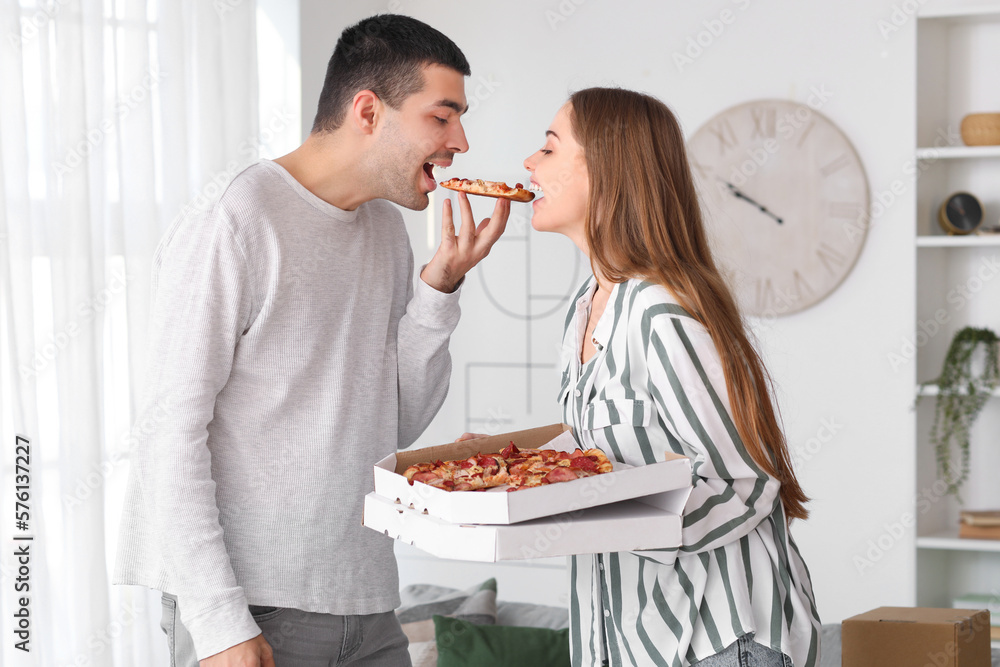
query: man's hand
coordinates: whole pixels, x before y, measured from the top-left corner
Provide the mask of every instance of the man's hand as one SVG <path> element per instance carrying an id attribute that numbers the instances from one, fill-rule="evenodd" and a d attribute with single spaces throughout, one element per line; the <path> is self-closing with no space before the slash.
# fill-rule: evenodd
<path id="1" fill-rule="evenodd" d="M 491 218 L 485 219 L 476 227 L 468 197 L 465 193 L 459 192 L 458 196 L 462 220 L 460 231 L 456 236 L 450 198 L 444 201 L 443 209 L 442 240 L 436 253 L 421 273 L 421 279 L 436 290 L 446 293 L 453 292 L 464 275 L 488 254 L 491 248 L 504 231 L 510 210 L 510 200 L 498 198 Z"/>
<path id="2" fill-rule="evenodd" d="M 262 634 L 249 640 L 233 646 L 225 650 L 200 661 L 200 667 L 275 667 L 271 648 Z"/>

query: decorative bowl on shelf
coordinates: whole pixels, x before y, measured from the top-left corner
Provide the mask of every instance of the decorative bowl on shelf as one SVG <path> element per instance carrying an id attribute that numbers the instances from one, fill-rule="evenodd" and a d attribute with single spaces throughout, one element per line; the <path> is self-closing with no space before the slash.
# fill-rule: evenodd
<path id="1" fill-rule="evenodd" d="M 1000 145 L 1000 113 L 976 113 L 967 115 L 961 120 L 960 131 L 964 143 L 968 146 L 985 146 Z"/>

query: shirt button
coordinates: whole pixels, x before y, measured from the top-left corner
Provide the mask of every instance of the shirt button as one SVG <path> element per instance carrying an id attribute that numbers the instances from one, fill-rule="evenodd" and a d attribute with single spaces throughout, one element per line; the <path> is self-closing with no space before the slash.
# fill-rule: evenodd
<path id="1" fill-rule="evenodd" d="M 579 397 L 582 396 L 582 391 L 580 390 L 576 390 L 575 392 L 575 396 Z"/>
<path id="2" fill-rule="evenodd" d="M 604 615 L 608 617 L 610 617 L 611 613 L 609 609 L 605 609 L 604 611 Z"/>

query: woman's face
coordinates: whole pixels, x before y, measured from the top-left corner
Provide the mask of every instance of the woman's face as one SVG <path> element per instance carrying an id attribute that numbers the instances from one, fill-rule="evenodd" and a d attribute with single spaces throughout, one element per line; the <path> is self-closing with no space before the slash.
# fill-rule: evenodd
<path id="1" fill-rule="evenodd" d="M 542 192 L 533 202 L 532 226 L 535 230 L 562 233 L 572 240 L 587 254 L 585 226 L 589 192 L 589 177 L 582 148 L 573 135 L 570 116 L 572 107 L 568 101 L 557 113 L 547 132 L 544 147 L 524 160 L 524 166 L 531 174 L 531 189 Z"/>

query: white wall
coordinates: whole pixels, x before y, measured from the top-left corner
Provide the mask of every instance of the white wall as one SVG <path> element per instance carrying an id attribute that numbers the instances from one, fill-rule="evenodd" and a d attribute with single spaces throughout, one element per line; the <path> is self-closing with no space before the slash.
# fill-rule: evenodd
<path id="1" fill-rule="evenodd" d="M 302 99 L 300 63 L 300 40 L 301 32 L 298 3 L 287 0 L 256 0 L 259 93 L 260 157 L 272 158 L 280 156 L 294 149 L 301 141 L 300 127 L 302 122 Z"/>
<path id="2" fill-rule="evenodd" d="M 572 89 L 611 84 L 652 92 L 673 107 L 688 134 L 721 109 L 752 98 L 778 97 L 805 103 L 814 89 L 830 96 L 820 109 L 852 139 L 867 170 L 873 201 L 885 203 L 885 213 L 875 219 L 857 266 L 838 290 L 811 310 L 757 326 L 762 348 L 779 389 L 779 400 L 801 480 L 812 498 L 810 519 L 792 528 L 812 573 L 820 612 L 826 623 L 878 606 L 914 604 L 913 529 L 900 521 L 914 507 L 913 364 L 892 368 L 886 358 L 912 337 L 914 314 L 913 184 L 905 170 L 914 136 L 914 20 L 901 12 L 894 17 L 892 0 L 846 0 L 836 3 L 797 3 L 762 0 L 716 0 L 701 3 L 588 0 L 512 0 L 485 10 L 471 2 L 402 0 L 345 3 L 301 0 L 303 127 L 310 126 L 327 61 L 341 29 L 370 13 L 390 11 L 412 15 L 442 30 L 458 43 L 473 65 L 466 95 L 478 101 L 465 122 L 472 151 L 457 158 L 452 176 L 524 180 L 523 158 L 538 148 L 551 118 Z M 557 354 L 565 304 L 544 299 L 568 293 L 588 272 L 569 241 L 530 232 L 527 207 L 516 205 L 507 237 L 467 282 L 463 296 L 463 319 L 452 341 L 455 366 L 449 399 L 418 445 L 448 441 L 469 428 L 496 432 L 560 421 L 554 401 Z M 408 560 L 402 566 L 404 580 L 453 576 L 465 582 L 510 569 Z M 425 213 L 405 212 L 418 262 L 429 258 L 427 232 L 439 224 Z M 700 40 L 704 45 L 689 65 L 679 68 L 673 56 Z M 501 580 L 501 598 L 531 597 L 526 591 L 513 591 Z M 895 18 L 902 27 L 889 33 L 878 22 Z M 466 367 L 469 363 L 520 364 L 509 367 Z M 724 10 L 732 13 L 729 25 L 714 23 Z M 477 202 L 476 215 L 487 216 L 490 204 Z M 528 374 L 523 364 L 551 365 Z M 431 215 L 440 216 L 440 192 Z"/>

